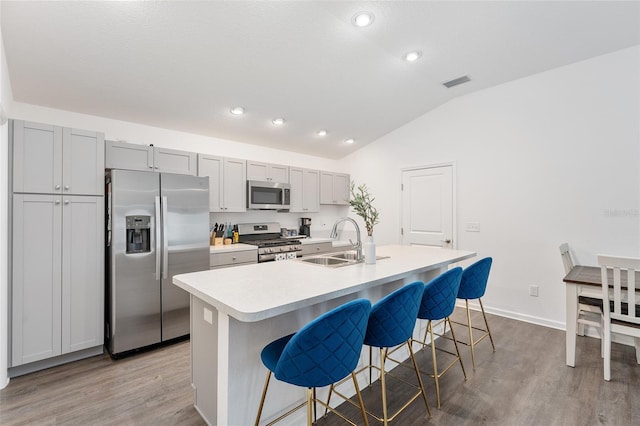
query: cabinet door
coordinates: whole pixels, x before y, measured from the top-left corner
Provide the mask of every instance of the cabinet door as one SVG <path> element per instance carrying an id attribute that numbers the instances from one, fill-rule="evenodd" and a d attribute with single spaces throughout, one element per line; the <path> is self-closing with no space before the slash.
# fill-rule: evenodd
<path id="1" fill-rule="evenodd" d="M 146 171 L 153 171 L 153 147 L 143 145 L 112 141 L 107 141 L 105 149 L 105 168 L 110 169 L 120 169 Z"/>
<path id="2" fill-rule="evenodd" d="M 12 325 L 11 366 L 17 366 L 55 356 L 61 355 L 61 196 L 56 195 L 13 194 L 13 224 L 12 293 Z"/>
<path id="3" fill-rule="evenodd" d="M 290 170 L 290 182 L 291 186 L 290 199 L 290 212 L 303 212 L 304 175 L 304 170 L 299 168 L 293 168 L 293 166 Z"/>
<path id="4" fill-rule="evenodd" d="M 319 199 L 319 186 L 320 180 L 319 171 L 315 170 L 303 170 L 303 212 L 320 212 Z"/>
<path id="5" fill-rule="evenodd" d="M 163 148 L 155 147 L 153 155 L 154 161 L 154 170 L 160 172 L 192 175 L 197 176 L 197 157 L 196 153 Z"/>
<path id="6" fill-rule="evenodd" d="M 269 168 L 269 181 L 281 183 L 289 183 L 289 167 L 283 165 L 271 164 Z"/>
<path id="7" fill-rule="evenodd" d="M 13 192 L 30 193 L 62 193 L 62 128 L 60 127 L 29 122 L 15 119 L 12 124 L 13 154 Z"/>
<path id="8" fill-rule="evenodd" d="M 223 170 L 223 210 L 226 212 L 246 212 L 246 183 L 247 179 L 246 170 L 246 161 L 241 159 L 225 158 Z"/>
<path id="9" fill-rule="evenodd" d="M 289 167 L 282 165 L 266 163 L 254 161 L 247 161 L 247 180 L 265 181 L 283 183 L 289 183 Z"/>
<path id="10" fill-rule="evenodd" d="M 319 212 L 319 171 L 297 168 L 290 168 L 291 199 L 290 212 Z"/>
<path id="11" fill-rule="evenodd" d="M 63 194 L 92 195 L 104 195 L 104 157 L 105 153 L 104 140 L 104 135 L 100 133 L 64 128 L 63 133 L 63 157 L 62 161 L 63 169 Z"/>
<path id="12" fill-rule="evenodd" d="M 198 154 L 198 176 L 209 178 L 209 212 L 218 212 L 222 211 L 223 167 L 223 158 L 221 157 L 206 155 L 202 154 Z"/>
<path id="13" fill-rule="evenodd" d="M 62 315 L 61 323 L 62 337 L 62 354 L 103 345 L 104 341 L 104 221 L 104 197 L 65 196 L 62 200 Z"/>
<path id="14" fill-rule="evenodd" d="M 348 205 L 350 196 L 350 179 L 349 175 L 343 174 L 334 174 L 334 190 L 333 188 L 334 195 L 334 202 L 339 205 Z"/>
<path id="15" fill-rule="evenodd" d="M 247 165 L 246 167 L 247 171 L 246 174 L 247 180 L 268 181 L 269 179 L 269 165 L 266 163 L 251 161 L 247 161 Z"/>
<path id="16" fill-rule="evenodd" d="M 322 171 L 320 178 L 320 204 L 335 204 L 335 201 L 333 193 L 334 189 L 334 174 L 329 172 Z"/>

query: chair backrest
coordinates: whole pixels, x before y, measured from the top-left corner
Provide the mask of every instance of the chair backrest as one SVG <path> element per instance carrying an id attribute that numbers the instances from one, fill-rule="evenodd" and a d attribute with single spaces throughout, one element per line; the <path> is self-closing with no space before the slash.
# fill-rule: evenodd
<path id="1" fill-rule="evenodd" d="M 601 267 L 602 280 L 603 308 L 606 320 L 610 319 L 628 322 L 640 325 L 640 319 L 636 313 L 638 300 L 636 293 L 636 271 L 640 270 L 640 258 L 634 258 L 599 255 L 598 262 Z M 613 292 L 609 292 L 609 286 L 613 286 Z M 622 288 L 626 282 L 626 291 Z"/>
<path id="2" fill-rule="evenodd" d="M 358 364 L 372 303 L 365 299 L 358 299 L 342 305 L 322 315 L 301 328 L 289 341 L 283 350 L 274 371 L 276 378 L 285 382 L 304 387 L 320 387 L 335 383 L 350 374 Z"/>
<path id="3" fill-rule="evenodd" d="M 470 265 L 463 270 L 459 289 L 457 294 L 457 298 L 464 299 L 477 299 L 482 297 L 485 292 L 492 263 L 492 257 L 486 257 Z"/>
<path id="4" fill-rule="evenodd" d="M 456 267 L 441 274 L 430 281 L 425 286 L 418 314 L 418 318 L 422 319 L 435 320 L 446 318 L 453 313 L 463 271 L 462 267 Z"/>
<path id="5" fill-rule="evenodd" d="M 564 243 L 559 246 L 559 248 L 560 252 L 565 272 L 565 274 L 567 274 L 573 269 L 574 265 L 571 255 L 568 243 Z"/>
<path id="6" fill-rule="evenodd" d="M 424 282 L 418 281 L 406 285 L 384 297 L 373 306 L 370 314 L 364 343 L 370 346 L 381 347 L 393 347 L 405 342 L 412 336 L 416 321 L 419 308 L 424 290 Z"/>

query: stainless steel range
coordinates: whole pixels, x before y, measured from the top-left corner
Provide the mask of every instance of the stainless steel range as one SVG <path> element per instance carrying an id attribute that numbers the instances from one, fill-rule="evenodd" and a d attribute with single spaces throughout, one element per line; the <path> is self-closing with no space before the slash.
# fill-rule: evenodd
<path id="1" fill-rule="evenodd" d="M 281 238 L 280 231 L 281 231 L 280 224 L 275 222 L 268 223 L 256 223 L 238 224 L 239 240 L 240 243 L 255 245 L 258 247 L 258 263 L 277 260 L 296 259 L 297 253 L 301 251 L 301 242 L 297 239 L 285 238 Z"/>

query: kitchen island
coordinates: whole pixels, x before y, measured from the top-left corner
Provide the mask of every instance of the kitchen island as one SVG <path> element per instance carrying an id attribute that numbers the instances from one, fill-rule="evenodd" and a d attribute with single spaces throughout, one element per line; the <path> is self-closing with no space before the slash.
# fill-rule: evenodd
<path id="1" fill-rule="evenodd" d="M 378 255 L 387 257 L 372 265 L 362 263 L 336 268 L 325 267 L 294 260 L 271 262 L 179 275 L 174 277 L 173 283 L 191 294 L 191 347 L 192 381 L 195 392 L 195 407 L 205 420 L 212 425 L 246 425 L 254 422 L 266 371 L 260 360 L 260 352 L 265 345 L 275 339 L 296 331 L 305 324 L 325 312 L 350 300 L 363 297 L 375 302 L 399 287 L 416 280 L 427 281 L 444 271 L 452 264 L 475 256 L 474 252 L 425 247 L 392 245 L 377 247 Z M 305 391 L 273 379 L 263 412 L 264 421 L 272 420 L 285 410 L 296 405 L 305 398 Z M 293 415 L 290 421 L 295 423 L 296 419 Z"/>

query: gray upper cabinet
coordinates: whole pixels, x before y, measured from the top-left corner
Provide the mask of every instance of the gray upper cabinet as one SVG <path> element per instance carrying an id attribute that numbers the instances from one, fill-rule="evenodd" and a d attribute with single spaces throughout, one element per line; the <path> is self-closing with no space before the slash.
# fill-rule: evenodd
<path id="1" fill-rule="evenodd" d="M 154 159 L 154 171 L 180 174 L 197 175 L 197 154 L 193 152 L 182 151 L 164 148 L 154 147 L 153 157 Z"/>
<path id="2" fill-rule="evenodd" d="M 266 163 L 254 161 L 247 161 L 247 180 L 252 180 L 273 182 L 280 183 L 289 183 L 289 166 L 276 164 Z"/>
<path id="3" fill-rule="evenodd" d="M 13 146 L 13 191 L 20 193 L 38 193 L 78 195 L 103 195 L 104 189 L 103 179 L 104 169 L 104 134 L 18 120 L 12 120 L 11 127 Z"/>
<path id="4" fill-rule="evenodd" d="M 350 176 L 347 174 L 336 173 L 321 171 L 320 176 L 320 204 L 348 205 L 350 196 Z"/>
<path id="5" fill-rule="evenodd" d="M 246 161 L 241 159 L 229 158 L 222 157 L 203 154 L 198 154 L 198 176 L 209 177 L 210 198 L 209 196 L 210 212 L 246 212 Z"/>
<path id="6" fill-rule="evenodd" d="M 197 175 L 197 153 L 191 152 L 136 144 L 117 141 L 107 141 L 105 151 L 105 168 L 110 169 L 120 169 L 162 172 L 180 174 Z"/>
<path id="7" fill-rule="evenodd" d="M 294 167 L 290 167 L 290 172 L 291 196 L 290 212 L 300 212 L 307 213 L 320 211 L 319 196 L 320 184 L 320 172 L 317 170 L 313 170 Z"/>
<path id="8" fill-rule="evenodd" d="M 105 168 L 110 169 L 122 169 L 144 171 L 153 171 L 154 167 L 153 162 L 153 147 L 149 146 L 116 141 L 106 141 L 105 154 Z"/>

